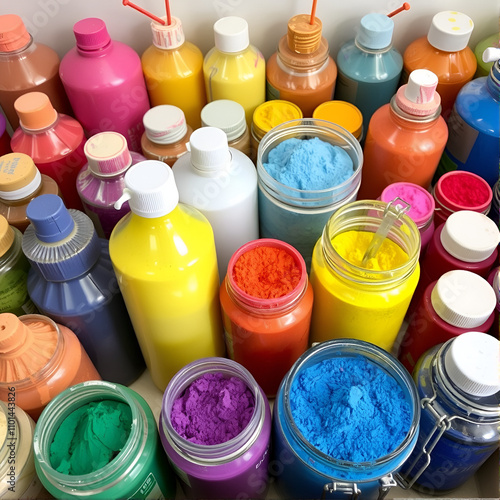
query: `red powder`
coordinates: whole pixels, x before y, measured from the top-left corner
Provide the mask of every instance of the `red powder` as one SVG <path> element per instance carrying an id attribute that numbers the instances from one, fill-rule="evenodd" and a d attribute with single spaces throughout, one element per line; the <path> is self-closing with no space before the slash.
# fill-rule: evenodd
<path id="1" fill-rule="evenodd" d="M 265 299 L 274 298 L 278 298 L 287 294 L 293 290 L 299 282 L 301 277 L 301 270 L 291 255 L 282 249 L 271 247 L 260 246 L 248 251 L 239 257 L 234 266 L 233 273 L 233 277 L 238 287 L 245 292 L 253 297 Z"/>
<path id="2" fill-rule="evenodd" d="M 481 180 L 469 175 L 457 175 L 455 176 L 450 176 L 442 181 L 441 188 L 443 195 L 453 202 L 464 207 L 471 208 L 485 204 L 488 200 L 489 196 L 489 192 L 487 186 Z"/>

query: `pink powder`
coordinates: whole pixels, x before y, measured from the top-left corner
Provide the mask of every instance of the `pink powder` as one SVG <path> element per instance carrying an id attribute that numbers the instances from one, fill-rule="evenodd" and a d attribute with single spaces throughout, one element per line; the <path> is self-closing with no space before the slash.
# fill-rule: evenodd
<path id="1" fill-rule="evenodd" d="M 478 177 L 465 173 L 461 175 L 457 173 L 457 175 L 445 177 L 440 184 L 441 190 L 444 196 L 454 203 L 462 207 L 471 208 L 484 205 L 490 201 L 491 195 L 489 187 L 485 181 Z"/>
<path id="2" fill-rule="evenodd" d="M 171 412 L 171 422 L 174 429 L 180 436 L 193 443 L 205 445 L 213 445 L 223 443 L 237 436 L 246 426 L 253 415 L 255 403 L 254 395 L 243 381 L 235 377 L 226 378 L 221 372 L 204 374 L 189 385 L 180 397 L 175 400 Z"/>

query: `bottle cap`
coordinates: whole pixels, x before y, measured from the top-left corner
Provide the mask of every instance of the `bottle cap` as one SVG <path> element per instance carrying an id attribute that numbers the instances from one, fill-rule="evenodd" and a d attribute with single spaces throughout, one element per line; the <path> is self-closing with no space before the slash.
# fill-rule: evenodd
<path id="1" fill-rule="evenodd" d="M 224 99 L 220 99 L 211 102 L 205 105 L 201 112 L 201 121 L 203 127 L 215 127 L 221 129 L 226 133 L 228 141 L 232 141 L 240 137 L 245 131 L 247 127 L 245 115 L 245 111 L 242 105 L 235 101 Z"/>
<path id="2" fill-rule="evenodd" d="M 172 105 L 158 105 L 148 110 L 143 117 L 143 122 L 147 138 L 152 142 L 158 144 L 172 144 L 181 140 L 187 134 L 187 126 L 184 113 L 180 108 Z"/>
<path id="3" fill-rule="evenodd" d="M 155 218 L 165 216 L 176 208 L 179 200 L 179 195 L 172 170 L 169 166 L 162 162 L 155 160 L 147 160 L 133 165 L 125 174 L 125 188 L 123 194 L 115 204 L 115 208 L 119 210 L 124 202 L 129 200 L 129 205 L 132 212 L 141 217 L 148 218 Z"/>
<path id="4" fill-rule="evenodd" d="M 455 327 L 465 329 L 476 328 L 480 326 L 490 317 L 496 306 L 496 297 L 493 289 L 485 279 L 478 275 L 469 271 L 461 270 L 453 270 L 444 274 L 436 281 L 431 293 L 431 303 L 438 316 L 446 322 Z"/>
<path id="5" fill-rule="evenodd" d="M 155 21 L 151 21 L 152 38 L 153 44 L 160 49 L 174 49 L 180 47 L 185 41 L 185 36 L 184 34 L 181 20 L 175 16 L 171 16 L 171 25 L 163 25 Z M 167 20 L 166 16 L 161 18 L 166 21 Z"/>
<path id="6" fill-rule="evenodd" d="M 41 92 L 29 92 L 16 99 L 14 106 L 20 121 L 20 125 L 25 129 L 30 130 L 40 130 L 50 126 L 56 121 L 58 116 L 57 112 L 52 105 L 48 96 Z"/>
<path id="7" fill-rule="evenodd" d="M 356 40 L 361 46 L 374 50 L 383 49 L 391 45 L 394 27 L 394 21 L 386 15 L 378 13 L 371 13 L 366 15 L 361 19 L 359 31 Z"/>
<path id="8" fill-rule="evenodd" d="M 0 257 L 4 255 L 10 248 L 14 240 L 15 235 L 14 230 L 8 223 L 8 222 L 4 216 L 0 215 Z"/>
<path id="9" fill-rule="evenodd" d="M 87 18 L 77 22 L 73 27 L 73 30 L 77 46 L 80 50 L 89 51 L 97 50 L 104 47 L 110 43 L 111 39 L 104 21 L 98 18 Z"/>
<path id="10" fill-rule="evenodd" d="M 396 94 L 395 100 L 398 107 L 406 113 L 411 115 L 424 117 L 432 115 L 439 109 L 442 100 L 436 90 L 438 79 L 434 73 L 425 69 L 419 69 L 410 72 L 408 83 L 400 87 Z"/>
<path id="11" fill-rule="evenodd" d="M 303 116 L 302 110 L 295 104 L 284 100 L 270 100 L 258 105 L 253 114 L 252 120 L 253 133 L 259 140 L 274 127 L 288 121 L 302 118 Z"/>
<path id="12" fill-rule="evenodd" d="M 20 16 L 13 14 L 0 15 L 0 51 L 5 52 L 11 52 L 19 50 L 28 44 L 31 38 Z"/>
<path id="13" fill-rule="evenodd" d="M 117 132 L 108 131 L 96 134 L 86 141 L 84 148 L 84 152 L 87 158 L 90 170 L 99 177 L 113 176 L 126 170 L 132 163 L 132 158 L 128 149 L 126 140 L 124 136 Z"/>
<path id="14" fill-rule="evenodd" d="M 449 254 L 458 259 L 465 262 L 481 262 L 491 256 L 500 242 L 500 230 L 493 220 L 481 213 L 467 210 L 461 210 L 451 214 L 445 222 L 440 236 L 440 240 L 444 248 Z"/>
<path id="15" fill-rule="evenodd" d="M 311 15 L 301 14 L 291 18 L 288 23 L 287 40 L 288 46 L 291 51 L 301 54 L 309 54 L 314 52 L 320 47 L 322 35 L 322 23 L 320 19 L 315 16 L 313 25 L 310 23 Z"/>
<path id="16" fill-rule="evenodd" d="M 451 381 L 460 389 L 466 393 L 476 397 L 484 397 L 493 395 L 500 391 L 500 382 L 499 359 L 500 345 L 499 340 L 490 335 L 484 333 L 471 331 L 464 333 L 450 341 L 449 347 L 445 354 L 444 359 L 445 368 Z"/>
<path id="17" fill-rule="evenodd" d="M 223 169 L 231 163 L 231 154 L 228 147 L 227 135 L 221 129 L 213 127 L 203 127 L 194 131 L 190 139 L 190 160 L 192 165 L 199 170 L 211 171 Z"/>
<path id="18" fill-rule="evenodd" d="M 249 39 L 248 24 L 246 20 L 240 17 L 233 16 L 229 16 L 220 19 L 214 23 L 214 34 L 215 46 L 219 51 L 227 53 L 234 53 L 244 51 L 249 45 Z"/>
<path id="19" fill-rule="evenodd" d="M 448 52 L 454 52 L 463 50 L 467 47 L 474 25 L 472 19 L 468 16 L 462 13 L 454 11 L 443 11 L 434 15 L 427 36 L 428 42 L 437 49 Z"/>
<path id="20" fill-rule="evenodd" d="M 493 47 L 489 47 L 483 51 L 482 58 L 483 62 L 487 63 L 494 62 L 500 60 L 500 48 Z"/>
<path id="21" fill-rule="evenodd" d="M 27 155 L 23 153 L 10 153 L 0 157 L 0 199 L 8 201 L 13 200 L 20 200 L 27 197 L 36 191 L 40 185 L 42 180 L 41 175 L 31 158 Z"/>
<path id="22" fill-rule="evenodd" d="M 318 119 L 326 120 L 339 125 L 349 131 L 355 138 L 359 140 L 361 136 L 363 128 L 363 116 L 360 110 L 354 105 L 348 102 L 340 100 L 334 100 L 330 101 L 327 101 L 319 105 L 313 112 L 312 117 Z"/>

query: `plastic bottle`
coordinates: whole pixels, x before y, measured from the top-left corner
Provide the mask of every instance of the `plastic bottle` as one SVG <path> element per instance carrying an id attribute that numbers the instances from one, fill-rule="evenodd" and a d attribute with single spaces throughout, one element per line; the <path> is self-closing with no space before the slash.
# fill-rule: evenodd
<path id="1" fill-rule="evenodd" d="M 337 55 L 338 77 L 335 92 L 335 99 L 349 102 L 358 107 L 363 116 L 363 120 L 366 128 L 374 112 L 383 105 L 390 102 L 391 98 L 396 92 L 403 67 L 403 59 L 401 55 L 392 45 L 392 38 L 394 27 L 394 21 L 386 15 L 379 13 L 371 13 L 362 17 L 356 38 L 342 45 Z"/>
<path id="2" fill-rule="evenodd" d="M 145 50 L 141 58 L 143 72 L 145 76 L 148 93 L 152 106 L 167 104 L 179 107 L 184 113 L 189 126 L 194 129 L 200 127 L 200 114 L 203 107 L 206 103 L 205 85 L 203 75 L 203 54 L 199 48 L 185 39 L 181 20 L 171 15 L 171 24 L 163 25 L 155 21 L 151 22 L 153 44 Z"/>
<path id="3" fill-rule="evenodd" d="M 477 64 L 477 69 L 474 78 L 480 78 L 478 77 L 488 76 L 493 65 L 493 61 L 483 61 L 483 54 L 486 49 L 490 47 L 500 48 L 500 34 L 497 32 L 483 39 L 477 43 L 474 49 L 474 53 L 476 58 Z"/>
<path id="4" fill-rule="evenodd" d="M 467 46 L 474 26 L 472 19 L 468 16 L 462 13 L 454 11 L 442 11 L 434 15 L 427 36 L 421 37 L 409 44 L 403 54 L 403 63 L 402 84 L 406 83 L 411 72 L 417 69 L 427 69 L 436 74 L 438 79 L 437 91 L 441 97 L 441 114 L 447 121 L 458 93 L 463 86 L 473 78 L 477 65 L 473 51 Z"/>
<path id="5" fill-rule="evenodd" d="M 395 182 L 412 182 L 428 190 L 448 137 L 448 129 L 446 123 L 440 114 L 440 96 L 435 91 L 438 77 L 428 70 L 417 70 L 411 73 L 408 83 L 399 88 L 389 104 L 385 104 L 375 112 L 371 118 L 363 151 L 364 155 L 363 174 L 358 199 L 377 199 L 386 186 Z"/>
<path id="6" fill-rule="evenodd" d="M 124 217 L 115 227 L 110 238 L 110 255 L 136 334 L 154 383 L 162 392 L 175 373 L 189 362 L 199 358 L 224 355 L 224 348 L 218 296 L 219 281 L 213 231 L 207 219 L 195 208 L 178 203 L 179 196 L 171 168 L 159 161 L 149 160 L 132 166 L 125 176 L 126 187 L 122 197 L 115 206 L 119 208 L 124 201 L 130 200 L 131 213 Z"/>
<path id="7" fill-rule="evenodd" d="M 87 18 L 77 22 L 73 28 L 76 44 L 62 59 L 59 72 L 76 117 L 83 126 L 88 137 L 102 131 L 114 131 L 120 133 L 126 138 L 129 149 L 140 153 L 140 139 L 144 130 L 142 120 L 143 115 L 149 108 L 149 101 L 139 56 L 131 47 L 110 38 L 104 21 L 98 18 Z"/>
<path id="8" fill-rule="evenodd" d="M 33 301 L 41 313 L 72 330 L 77 336 L 103 379 L 108 381 L 129 384 L 136 380 L 144 369 L 144 362 L 111 266 L 107 241 L 98 238 L 91 220 L 82 212 L 75 210 L 67 210 L 59 197 L 54 195 L 42 195 L 29 204 L 27 214 L 32 223 L 23 234 L 22 248 L 32 267 L 28 279 L 28 291 Z"/>
<path id="9" fill-rule="evenodd" d="M 68 207 L 79 209 L 83 209 L 76 187 L 76 179 L 80 170 L 86 162 L 84 147 L 86 140 L 83 129 L 79 122 L 72 117 L 62 114 L 58 114 L 45 94 L 37 92 L 31 92 L 22 96 L 16 101 L 15 106 L 20 119 L 20 126 L 14 133 L 11 141 L 12 151 L 24 153 L 31 157 L 41 173 L 47 175 L 55 180 Z"/>
<path id="10" fill-rule="evenodd" d="M 465 170 L 483 177 L 492 188 L 499 177 L 498 159 L 500 155 L 500 122 L 498 118 L 500 111 L 500 49 L 491 48 L 486 50 L 483 56 L 485 61 L 495 61 L 489 76 L 475 79 L 463 86 L 458 95 L 448 123 L 449 131 L 449 138 L 443 155 L 437 169 L 434 182 L 446 172 L 457 170 Z"/>
<path id="11" fill-rule="evenodd" d="M 228 147 L 226 134 L 220 129 L 212 127 L 203 127 L 193 132 L 190 142 L 190 152 L 178 160 L 173 167 L 174 178 L 179 192 L 179 201 L 197 208 L 210 222 L 214 234 L 220 280 L 224 279 L 229 261 L 234 252 L 244 244 L 259 237 L 257 194 L 257 173 L 254 165 L 248 157 L 239 151 Z"/>
<path id="12" fill-rule="evenodd" d="M 6 129 L 6 125 L 7 125 L 5 116 L 0 112 L 0 156 L 7 154 L 11 152 L 10 141 L 10 137 Z"/>
<path id="13" fill-rule="evenodd" d="M 14 106 L 16 99 L 27 92 L 36 91 L 42 92 L 48 95 L 55 109 L 61 114 L 72 114 L 70 105 L 59 76 L 60 58 L 52 48 L 40 43 L 35 43 L 32 37 L 27 31 L 21 17 L 13 14 L 0 15 L 0 104 L 13 130 L 19 126 L 18 116 L 15 111 Z"/>
<path id="14" fill-rule="evenodd" d="M 266 73 L 266 100 L 279 99 L 289 101 L 299 106 L 302 111 L 304 117 L 311 117 L 314 109 L 320 104 L 333 98 L 337 74 L 337 66 L 329 53 L 328 41 L 322 35 L 322 23 L 316 16 L 311 24 L 311 15 L 301 14 L 291 18 L 288 23 L 288 33 L 279 40 L 277 51 L 268 59 Z"/>
<path id="15" fill-rule="evenodd" d="M 249 42 L 248 23 L 243 18 L 232 16 L 219 19 L 214 25 L 214 32 L 215 46 L 205 56 L 203 64 L 203 71 L 207 98 L 207 102 L 223 99 L 233 100 L 241 104 L 245 110 L 247 126 L 250 127 L 255 108 L 266 100 L 265 80 L 266 76 L 266 65 L 264 57 L 260 51 Z"/>
<path id="16" fill-rule="evenodd" d="M 87 140 L 84 149 L 88 162 L 82 169 L 78 175 L 76 185 L 86 213 L 94 223 L 98 236 L 109 239 L 112 230 L 118 221 L 130 211 L 128 203 L 124 203 L 120 210 L 114 209 L 114 204 L 121 196 L 125 187 L 124 176 L 129 167 L 145 159 L 142 155 L 129 151 L 125 137 L 117 132 L 101 132 Z"/>

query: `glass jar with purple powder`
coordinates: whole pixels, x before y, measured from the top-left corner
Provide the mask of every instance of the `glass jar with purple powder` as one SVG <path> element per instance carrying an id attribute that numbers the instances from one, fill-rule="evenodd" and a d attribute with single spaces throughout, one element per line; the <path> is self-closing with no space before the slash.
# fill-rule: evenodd
<path id="1" fill-rule="evenodd" d="M 211 357 L 195 361 L 182 368 L 171 380 L 164 393 L 159 423 L 161 441 L 187 498 L 224 499 L 246 498 L 263 499 L 267 493 L 271 416 L 269 404 L 263 392 L 251 374 L 239 363 L 225 358 Z"/>

